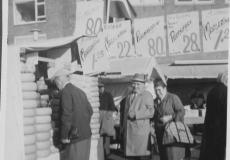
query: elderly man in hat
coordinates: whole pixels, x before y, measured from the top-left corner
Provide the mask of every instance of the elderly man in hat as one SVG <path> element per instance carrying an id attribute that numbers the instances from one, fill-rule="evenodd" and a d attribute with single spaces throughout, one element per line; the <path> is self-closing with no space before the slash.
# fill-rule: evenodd
<path id="1" fill-rule="evenodd" d="M 107 91 L 105 91 L 105 89 L 104 84 L 100 82 L 98 86 L 99 86 L 99 95 L 100 105 L 99 109 L 100 111 L 100 120 L 101 124 L 100 133 L 103 138 L 103 145 L 104 149 L 105 159 L 107 159 L 110 154 L 110 140 L 111 136 L 115 136 L 114 122 L 113 117 L 113 112 L 118 110 L 117 109 L 115 106 L 113 98 L 111 94 Z"/>
<path id="2" fill-rule="evenodd" d="M 70 83 L 70 79 L 69 76 L 70 72 L 65 69 L 61 69 L 56 72 L 52 78 L 61 92 L 61 139 L 62 143 L 66 146 L 64 150 L 62 155 L 63 160 L 89 160 L 90 149 L 91 139 L 91 133 L 90 122 L 93 111 L 91 106 L 87 98 L 85 93 L 80 89 Z"/>
<path id="3" fill-rule="evenodd" d="M 150 130 L 151 128 L 150 123 L 150 119 L 153 117 L 154 113 L 154 104 L 153 97 L 151 93 L 145 89 L 146 75 L 142 74 L 135 74 L 132 83 L 133 90 L 131 94 L 127 97 L 125 107 L 124 115 L 125 115 L 124 119 L 124 123 L 126 123 L 126 127 L 124 127 L 124 145 L 125 155 L 128 157 L 134 157 L 137 159 L 150 159 L 150 150 L 149 146 L 150 136 Z"/>

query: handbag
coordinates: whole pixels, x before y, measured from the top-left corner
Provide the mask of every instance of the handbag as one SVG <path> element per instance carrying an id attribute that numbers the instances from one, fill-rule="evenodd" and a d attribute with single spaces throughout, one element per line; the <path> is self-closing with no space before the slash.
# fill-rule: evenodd
<path id="1" fill-rule="evenodd" d="M 100 134 L 103 135 L 111 136 L 115 136 L 115 127 L 114 129 L 115 124 L 115 120 L 113 118 L 113 112 L 111 111 L 100 111 L 100 117 L 101 121 Z"/>
<path id="2" fill-rule="evenodd" d="M 194 140 L 193 136 L 190 131 L 187 125 L 182 122 L 178 121 L 177 122 L 171 121 L 172 122 L 168 122 L 165 127 L 163 136 L 163 140 L 162 144 L 165 145 L 171 145 L 188 146 L 193 146 L 194 144 Z"/>

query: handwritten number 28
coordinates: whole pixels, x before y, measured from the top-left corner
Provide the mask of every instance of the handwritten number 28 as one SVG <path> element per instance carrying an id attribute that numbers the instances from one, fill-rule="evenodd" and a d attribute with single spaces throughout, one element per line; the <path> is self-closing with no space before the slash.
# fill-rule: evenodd
<path id="1" fill-rule="evenodd" d="M 199 51 L 200 50 L 197 43 L 197 34 L 193 32 L 193 33 L 190 34 L 190 36 L 186 35 L 183 35 L 183 42 L 187 43 L 186 44 L 185 48 L 184 48 L 183 52 L 186 53 L 190 52 L 188 49 L 191 43 L 191 51 Z"/>

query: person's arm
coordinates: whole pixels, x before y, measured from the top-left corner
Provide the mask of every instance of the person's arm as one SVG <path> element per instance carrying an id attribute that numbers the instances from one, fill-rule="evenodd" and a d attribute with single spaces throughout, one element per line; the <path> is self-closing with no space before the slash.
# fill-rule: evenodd
<path id="1" fill-rule="evenodd" d="M 69 139 L 69 133 L 71 128 L 72 120 L 73 107 L 72 102 L 72 96 L 70 92 L 66 90 L 63 90 L 61 97 L 62 112 L 61 117 L 61 138 L 62 140 L 66 140 Z"/>
<path id="2" fill-rule="evenodd" d="M 172 106 L 173 104 L 174 114 L 172 115 L 172 119 L 175 121 L 183 121 L 185 113 L 184 107 L 181 101 L 177 95 L 173 96 L 173 102 Z"/>
<path id="3" fill-rule="evenodd" d="M 142 119 L 149 119 L 153 117 L 155 109 L 154 111 L 154 103 L 153 98 L 151 94 L 148 94 L 146 93 L 142 102 L 142 104 L 138 110 L 136 110 L 136 118 L 137 120 Z"/>

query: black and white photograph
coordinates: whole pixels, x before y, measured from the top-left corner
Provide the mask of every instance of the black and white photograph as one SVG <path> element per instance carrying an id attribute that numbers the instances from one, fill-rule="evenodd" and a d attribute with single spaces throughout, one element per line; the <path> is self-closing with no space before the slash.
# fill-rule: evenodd
<path id="1" fill-rule="evenodd" d="M 0 126 L 0 160 L 226 160 L 230 159 L 230 145 L 228 128 L 230 123 L 228 104 L 228 77 L 230 0 L 1 0 L 1 28 L 0 67 L 1 71 Z"/>

